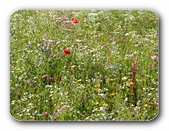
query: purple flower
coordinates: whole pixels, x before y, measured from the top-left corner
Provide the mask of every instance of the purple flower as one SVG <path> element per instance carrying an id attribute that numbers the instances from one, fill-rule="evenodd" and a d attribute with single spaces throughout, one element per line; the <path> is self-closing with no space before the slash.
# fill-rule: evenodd
<path id="1" fill-rule="evenodd" d="M 112 49 L 114 48 L 110 47 L 110 51 L 114 50 Z"/>
<path id="2" fill-rule="evenodd" d="M 47 75 L 43 75 L 42 78 L 47 78 L 48 75 L 46 74 Z"/>
<path id="3" fill-rule="evenodd" d="M 153 67 L 153 64 L 149 64 L 150 67 Z"/>
<path id="4" fill-rule="evenodd" d="M 121 41 L 119 40 L 118 38 L 116 41 L 117 43 Z"/>
<path id="5" fill-rule="evenodd" d="M 110 116 L 108 115 L 109 116 L 105 116 L 104 119 L 106 120 L 110 119 Z"/>
<path id="6" fill-rule="evenodd" d="M 118 121 L 117 117 L 115 120 L 114 118 L 114 121 Z"/>
<path id="7" fill-rule="evenodd" d="M 138 71 L 138 68 L 136 67 L 134 67 L 134 71 Z"/>
<path id="8" fill-rule="evenodd" d="M 106 113 L 107 112 L 107 108 L 104 107 L 103 109 Z"/>
<path id="9" fill-rule="evenodd" d="M 53 116 L 51 113 L 49 116 L 52 120 Z"/>
<path id="10" fill-rule="evenodd" d="M 133 54 L 132 50 L 131 52 L 130 50 L 130 54 Z"/>
<path id="11" fill-rule="evenodd" d="M 49 113 L 48 115 L 48 112 L 44 112 L 43 115 L 47 117 L 48 117 Z"/>
<path id="12" fill-rule="evenodd" d="M 56 113 L 55 116 L 55 118 L 60 118 L 59 113 Z"/>
<path id="13" fill-rule="evenodd" d="M 49 81 L 53 81 L 53 78 L 51 77 L 48 78 Z"/>

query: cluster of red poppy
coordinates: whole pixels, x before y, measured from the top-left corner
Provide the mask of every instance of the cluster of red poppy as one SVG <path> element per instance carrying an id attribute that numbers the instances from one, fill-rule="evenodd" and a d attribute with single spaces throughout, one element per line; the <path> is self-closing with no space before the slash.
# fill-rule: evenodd
<path id="1" fill-rule="evenodd" d="M 59 82 L 60 82 L 60 78 L 56 78 L 56 81 Z"/>
<path id="2" fill-rule="evenodd" d="M 66 54 L 70 54 L 70 50 L 68 49 L 64 49 L 64 53 Z"/>
<path id="3" fill-rule="evenodd" d="M 72 22 L 73 24 L 77 24 L 78 22 L 79 21 L 75 18 L 72 18 Z M 70 54 L 70 50 L 68 49 L 64 49 L 64 53 L 66 54 Z"/>
<path id="4" fill-rule="evenodd" d="M 78 20 L 76 18 L 72 18 L 72 22 L 73 24 L 77 24 L 78 22 Z"/>

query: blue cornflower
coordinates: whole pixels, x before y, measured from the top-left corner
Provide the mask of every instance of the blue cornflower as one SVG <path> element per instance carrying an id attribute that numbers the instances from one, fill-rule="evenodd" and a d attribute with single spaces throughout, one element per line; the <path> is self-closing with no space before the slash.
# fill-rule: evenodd
<path id="1" fill-rule="evenodd" d="M 107 112 L 107 108 L 105 107 L 102 109 L 106 112 Z"/>
<path id="2" fill-rule="evenodd" d="M 16 56 L 12 53 L 9 54 L 13 57 Z"/>
<path id="3" fill-rule="evenodd" d="M 118 121 L 117 117 L 114 121 Z"/>
<path id="4" fill-rule="evenodd" d="M 52 65 L 52 62 L 51 61 L 47 62 L 50 64 L 48 65 Z"/>
<path id="5" fill-rule="evenodd" d="M 106 120 L 110 119 L 110 115 L 106 116 L 103 118 Z"/>
<path id="6" fill-rule="evenodd" d="M 51 51 L 47 49 L 44 51 L 47 52 L 49 55 L 51 52 Z"/>
<path id="7" fill-rule="evenodd" d="M 53 116 L 51 113 L 49 116 L 52 120 Z"/>
<path id="8" fill-rule="evenodd" d="M 85 96 L 88 96 L 88 94 L 85 94 Z"/>
<path id="9" fill-rule="evenodd" d="M 114 68 L 118 68 L 118 64 L 117 63 L 113 65 Z"/>
<path id="10" fill-rule="evenodd" d="M 134 96 L 132 96 L 131 95 L 130 100 L 134 100 Z"/>
<path id="11" fill-rule="evenodd" d="M 115 114 L 118 114 L 118 110 L 115 110 Z"/>

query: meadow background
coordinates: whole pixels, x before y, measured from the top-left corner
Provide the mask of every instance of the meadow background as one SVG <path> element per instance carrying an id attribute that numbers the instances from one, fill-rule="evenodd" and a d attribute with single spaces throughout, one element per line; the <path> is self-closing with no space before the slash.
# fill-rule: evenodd
<path id="1" fill-rule="evenodd" d="M 19 10 L 12 14 L 10 20 L 10 113 L 16 120 L 32 121 L 36 120 L 61 121 L 67 120 L 80 121 L 146 121 L 154 119 L 158 114 L 158 43 L 158 16 L 153 12 L 146 10 Z"/>

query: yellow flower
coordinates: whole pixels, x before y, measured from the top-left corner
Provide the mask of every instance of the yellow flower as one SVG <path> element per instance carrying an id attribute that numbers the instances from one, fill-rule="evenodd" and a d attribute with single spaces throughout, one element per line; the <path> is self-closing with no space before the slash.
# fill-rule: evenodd
<path id="1" fill-rule="evenodd" d="M 86 24 L 84 25 L 87 27 L 90 25 Z"/>
<path id="2" fill-rule="evenodd" d="M 131 86 L 135 84 L 132 82 L 126 82 L 126 86 L 130 87 Z"/>
<path id="3" fill-rule="evenodd" d="M 113 96 L 111 97 L 115 96 L 115 93 L 111 93 L 110 96 Z"/>
<path id="4" fill-rule="evenodd" d="M 147 107 L 148 105 L 149 104 L 144 104 L 144 107 Z"/>
<path id="5" fill-rule="evenodd" d="M 99 31 L 95 31 L 96 36 L 98 33 L 99 35 Z"/>
<path id="6" fill-rule="evenodd" d="M 100 86 L 100 84 L 95 84 L 95 88 L 99 88 Z"/>
<path id="7" fill-rule="evenodd" d="M 120 26 L 124 26 L 120 23 L 119 24 Z"/>
<path id="8" fill-rule="evenodd" d="M 77 81 L 77 82 L 81 82 L 83 80 L 80 79 L 78 80 Z"/>
<path id="9" fill-rule="evenodd" d="M 122 15 L 123 14 L 120 14 L 120 18 Z"/>
<path id="10" fill-rule="evenodd" d="M 131 39 L 128 41 L 131 42 L 133 40 Z"/>
<path id="11" fill-rule="evenodd" d="M 154 19 L 153 18 L 149 18 L 150 21 Z"/>
<path id="12" fill-rule="evenodd" d="M 58 115 L 56 115 L 55 118 L 60 118 L 60 116 Z"/>
<path id="13" fill-rule="evenodd" d="M 126 82 L 126 86 L 130 86 L 130 82 Z"/>
<path id="14" fill-rule="evenodd" d="M 130 82 L 130 86 L 134 85 L 134 83 L 132 82 Z"/>
<path id="15" fill-rule="evenodd" d="M 97 105 L 100 103 L 98 102 L 94 103 Z"/>
<path id="16" fill-rule="evenodd" d="M 72 69 L 75 68 L 75 65 L 72 65 L 71 67 Z"/>
<path id="17" fill-rule="evenodd" d="M 150 91 L 152 91 L 156 88 L 149 88 Z"/>
<path id="18" fill-rule="evenodd" d="M 105 103 L 102 105 L 105 107 L 108 105 Z"/>
<path id="19" fill-rule="evenodd" d="M 127 78 L 128 77 L 124 77 L 123 76 L 122 81 L 125 81 Z"/>

